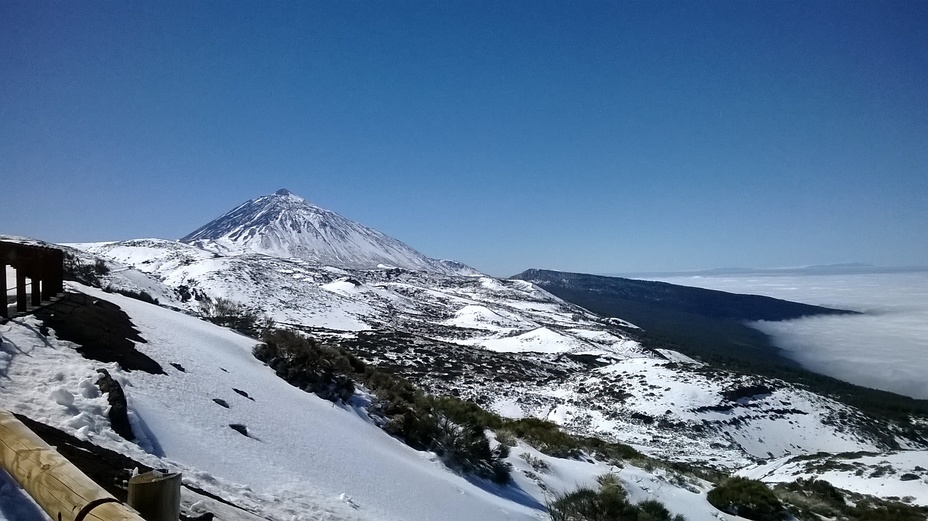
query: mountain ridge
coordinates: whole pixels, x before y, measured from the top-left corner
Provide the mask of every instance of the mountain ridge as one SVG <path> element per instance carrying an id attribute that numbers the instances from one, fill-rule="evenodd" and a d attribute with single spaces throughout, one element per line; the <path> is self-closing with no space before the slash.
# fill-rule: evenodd
<path id="1" fill-rule="evenodd" d="M 397 239 L 329 210 L 310 203 L 286 189 L 281 189 L 272 194 L 257 197 L 243 203 L 181 238 L 180 242 L 225 255 L 251 253 L 263 254 L 283 258 L 297 258 L 319 264 L 360 269 L 394 267 L 453 275 L 478 275 L 478 271 L 459 262 L 430 258 Z"/>

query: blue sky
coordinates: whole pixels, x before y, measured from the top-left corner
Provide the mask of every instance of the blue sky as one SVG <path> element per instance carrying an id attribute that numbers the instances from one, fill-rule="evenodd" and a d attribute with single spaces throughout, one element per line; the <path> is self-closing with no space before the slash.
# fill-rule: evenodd
<path id="1" fill-rule="evenodd" d="M 246 200 L 285 187 L 311 201 L 398 238 L 430 256 L 457 259 L 497 276 L 535 267 L 587 272 L 632 272 L 864 262 L 887 266 L 928 265 L 928 3 L 922 1 L 840 2 L 456 2 L 42 2 L 0 1 L 0 232 L 62 242 L 181 236 Z"/>

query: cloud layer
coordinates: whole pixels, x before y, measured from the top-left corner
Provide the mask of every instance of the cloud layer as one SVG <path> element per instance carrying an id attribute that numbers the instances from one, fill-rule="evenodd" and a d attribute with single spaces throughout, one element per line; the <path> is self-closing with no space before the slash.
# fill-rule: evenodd
<path id="1" fill-rule="evenodd" d="M 733 292 L 758 294 L 807 303 L 860 311 L 865 315 L 850 316 L 812 317 L 780 322 L 760 322 L 752 325 L 773 337 L 775 343 L 806 368 L 860 385 L 894 392 L 918 398 L 928 399 L 928 281 L 928 272 L 837 275 L 745 276 L 664 278 L 668 282 Z"/>

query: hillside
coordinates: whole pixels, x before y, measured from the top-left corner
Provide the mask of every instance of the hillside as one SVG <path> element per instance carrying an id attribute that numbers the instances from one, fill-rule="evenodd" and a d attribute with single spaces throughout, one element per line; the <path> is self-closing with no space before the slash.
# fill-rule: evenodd
<path id="1" fill-rule="evenodd" d="M 398 266 L 394 239 L 384 236 L 349 255 L 337 242 L 307 242 L 313 215 L 325 216 L 327 237 L 360 237 L 357 226 L 286 191 L 252 200 L 199 230 L 189 242 L 144 239 L 63 246 L 73 294 L 35 315 L 4 324 L 2 399 L 15 412 L 131 458 L 143 466 L 177 469 L 188 475 L 188 511 L 207 493 L 266 518 L 391 519 L 540 519 L 552 498 L 583 485 L 597 487 L 596 476 L 615 473 L 632 500 L 656 499 L 690 519 L 716 518 L 720 513 L 706 502 L 706 493 L 724 476 L 782 462 L 820 462 L 824 470 L 838 454 L 892 455 L 899 482 L 915 474 L 917 483 L 900 488 L 853 475 L 842 482 L 855 491 L 889 498 L 895 490 L 915 490 L 912 501 L 928 504 L 928 484 L 915 463 L 928 448 L 926 415 L 915 409 L 870 409 L 769 371 L 744 370 L 747 364 L 717 363 L 719 353 L 741 349 L 741 361 L 789 369 L 768 346 L 740 342 L 748 320 L 843 312 L 758 297 L 635 284 L 610 288 L 578 275 L 604 303 L 614 291 L 628 307 L 628 313 L 596 312 L 595 301 L 578 306 L 548 291 L 541 272 L 529 273 L 540 280 L 495 279 L 448 261 Z M 106 401 L 96 389 L 97 369 L 106 369 L 128 395 L 128 428 L 108 419 Z M 783 471 L 756 472 L 770 482 L 786 481 L 786 472 L 817 472 L 784 464 Z M 662 333 L 648 317 L 669 321 L 678 337 Z M 279 348 L 277 338 L 304 338 L 301 347 Z M 465 453 L 483 454 L 475 464 Z"/>
<path id="2" fill-rule="evenodd" d="M 198 319 L 132 299 L 73 284 L 71 289 L 119 306 L 145 341 L 135 346 L 166 369 L 164 374 L 125 370 L 115 363 L 104 363 L 82 357 L 72 343 L 59 339 L 53 329 L 43 338 L 39 321 L 28 316 L 2 325 L 3 383 L 0 392 L 4 405 L 15 412 L 73 434 L 77 438 L 126 455 L 147 466 L 184 472 L 184 504 L 187 511 L 207 510 L 210 504 L 197 490 L 220 497 L 254 515 L 274 519 L 462 519 L 540 519 L 548 493 L 593 483 L 594 476 L 617 471 L 635 499 L 662 498 L 687 511 L 689 519 L 712 519 L 713 508 L 704 501 L 705 490 L 694 492 L 665 483 L 665 478 L 630 465 L 622 469 L 600 462 L 552 458 L 520 443 L 512 450 L 513 484 L 503 487 L 458 475 L 445 467 L 434 455 L 413 450 L 380 430 L 366 411 L 370 397 L 361 390 L 348 404 L 336 405 L 287 384 L 250 354 L 256 341 Z M 106 398 L 95 391 L 92 382 L 99 368 L 107 369 L 126 391 L 135 443 L 116 435 L 106 414 Z M 549 469 L 539 475 L 522 453 L 544 463 Z M 246 436 L 230 426 L 239 424 L 248 432 Z"/>
<path id="3" fill-rule="evenodd" d="M 745 373 L 758 373 L 810 387 L 814 392 L 831 396 L 877 416 L 899 419 L 914 414 L 921 416 L 928 415 L 928 401 L 862 387 L 806 370 L 782 354 L 767 335 L 751 326 L 751 322 L 788 320 L 806 316 L 845 314 L 857 314 L 857 312 L 816 306 L 756 295 L 746 295 L 652 281 L 532 269 L 511 278 L 528 281 L 567 301 L 603 315 L 621 317 L 642 327 L 631 334 L 645 345 L 676 350 L 723 367 Z"/>

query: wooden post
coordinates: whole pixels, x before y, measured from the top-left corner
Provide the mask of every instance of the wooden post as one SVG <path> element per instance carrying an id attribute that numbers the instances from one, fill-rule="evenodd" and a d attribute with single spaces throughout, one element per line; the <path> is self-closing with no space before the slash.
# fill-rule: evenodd
<path id="1" fill-rule="evenodd" d="M 54 521 L 145 521 L 136 511 L 119 502 L 85 475 L 13 416 L 10 412 L 0 409 L 0 464 Z"/>
<path id="2" fill-rule="evenodd" d="M 47 249 L 43 251 L 40 266 L 41 264 L 41 273 L 40 277 L 41 285 L 41 297 L 43 301 L 50 301 L 54 295 L 51 290 L 51 276 L 53 272 L 52 255 L 53 250 Z"/>
<path id="3" fill-rule="evenodd" d="M 127 503 L 139 512 L 146 521 L 178 521 L 180 513 L 180 495 L 181 473 L 170 473 L 166 474 L 156 471 L 153 471 L 135 476 L 129 479 Z"/>
<path id="4" fill-rule="evenodd" d="M 35 269 L 31 274 L 30 280 L 31 286 L 31 304 L 33 307 L 37 307 L 41 305 L 42 300 L 41 295 L 41 287 L 40 280 L 39 269 Z"/>
<path id="5" fill-rule="evenodd" d="M 53 285 L 52 290 L 54 295 L 62 294 L 64 291 L 63 283 L 64 269 L 64 250 L 54 249 Z"/>
<path id="6" fill-rule="evenodd" d="M 0 257 L 0 297 L 2 297 L 2 302 L 0 302 L 0 318 L 9 318 L 8 306 L 9 302 L 7 292 L 6 265 L 5 261 Z"/>
<path id="7" fill-rule="evenodd" d="M 26 280 L 25 271 L 21 265 L 16 268 L 16 304 L 17 312 L 27 312 L 27 303 Z"/>

